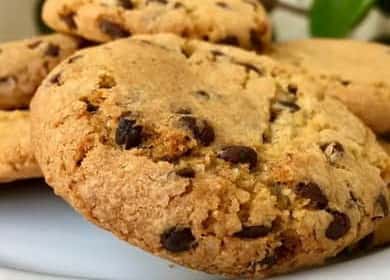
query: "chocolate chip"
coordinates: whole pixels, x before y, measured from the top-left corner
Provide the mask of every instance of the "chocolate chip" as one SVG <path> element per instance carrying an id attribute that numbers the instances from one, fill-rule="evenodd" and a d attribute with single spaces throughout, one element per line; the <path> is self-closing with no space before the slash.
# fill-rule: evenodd
<path id="1" fill-rule="evenodd" d="M 195 173 L 194 169 L 193 169 L 190 167 L 187 167 L 180 169 L 176 171 L 176 174 L 181 177 L 186 178 L 193 178 L 195 177 Z"/>
<path id="2" fill-rule="evenodd" d="M 254 239 L 261 238 L 266 236 L 270 233 L 272 232 L 272 227 L 269 227 L 260 225 L 258 226 L 243 226 L 241 231 L 234 234 L 234 237 L 246 239 Z"/>
<path id="3" fill-rule="evenodd" d="M 128 150 L 129 149 L 134 148 L 138 146 L 142 143 L 142 133 L 143 129 L 142 126 L 136 125 L 136 121 L 134 120 L 130 120 L 125 118 L 121 118 L 117 127 L 115 140 L 117 144 L 121 146 L 124 145 L 124 149 Z"/>
<path id="4" fill-rule="evenodd" d="M 345 214 L 337 211 L 334 211 L 329 213 L 333 215 L 333 221 L 331 222 L 326 230 L 325 234 L 328 239 L 333 240 L 337 240 L 341 238 L 347 234 L 351 227 L 351 225 L 349 217 Z"/>
<path id="5" fill-rule="evenodd" d="M 324 153 L 330 163 L 334 163 L 343 156 L 345 151 L 343 145 L 338 142 L 330 142 L 332 143 L 327 143 L 323 145 L 321 145 L 321 149 Z"/>
<path id="6" fill-rule="evenodd" d="M 328 205 L 328 200 L 326 196 L 323 193 L 321 189 L 316 183 L 311 182 L 309 183 L 299 183 L 295 188 L 295 192 L 299 197 L 310 200 L 310 204 L 308 206 L 309 208 L 316 209 L 325 209 Z"/>
<path id="7" fill-rule="evenodd" d="M 194 137 L 204 146 L 209 146 L 215 139 L 215 135 L 214 130 L 207 121 L 203 120 L 197 120 L 196 118 L 189 116 L 185 116 L 181 118 L 180 117 L 180 122 L 187 128 L 191 131 Z"/>
<path id="8" fill-rule="evenodd" d="M 192 233 L 191 229 L 189 228 L 181 228 L 175 227 L 168 230 L 161 235 L 161 243 L 164 248 L 171 252 L 177 253 L 187 251 L 194 247 L 195 245 L 196 240 Z"/>
<path id="9" fill-rule="evenodd" d="M 70 11 L 59 15 L 60 19 L 65 23 L 70 30 L 74 30 L 77 29 L 77 24 L 75 20 L 76 13 L 72 11 Z"/>
<path id="10" fill-rule="evenodd" d="M 86 108 L 87 112 L 92 113 L 94 113 L 98 111 L 99 108 L 100 107 L 93 104 L 88 100 L 85 101 L 86 105 Z"/>
<path id="11" fill-rule="evenodd" d="M 34 49 L 38 47 L 42 42 L 42 40 L 37 40 L 35 41 L 34 41 L 28 44 L 27 47 L 30 49 Z"/>
<path id="12" fill-rule="evenodd" d="M 48 56 L 54 57 L 58 57 L 60 53 L 60 48 L 59 46 L 52 43 L 49 43 L 45 52 L 45 55 Z"/>
<path id="13" fill-rule="evenodd" d="M 341 80 L 340 83 L 344 86 L 348 86 L 352 83 L 350 81 L 346 80 Z"/>
<path id="14" fill-rule="evenodd" d="M 294 95 L 296 95 L 298 92 L 298 86 L 294 84 L 289 84 L 287 88 L 288 92 Z"/>
<path id="15" fill-rule="evenodd" d="M 49 81 L 51 81 L 49 82 L 58 86 L 62 85 L 62 83 L 61 78 L 62 74 L 63 73 L 59 72 L 55 74 L 53 74 L 53 75 L 50 79 Z"/>
<path id="16" fill-rule="evenodd" d="M 119 2 L 120 6 L 124 8 L 129 10 L 134 8 L 134 4 L 133 4 L 132 0 L 119 0 Z"/>
<path id="17" fill-rule="evenodd" d="M 383 194 L 380 194 L 376 200 L 376 204 L 380 209 L 377 210 L 374 217 L 373 216 L 374 221 L 376 219 L 381 219 L 387 217 L 389 214 L 389 207 L 386 198 Z"/>
<path id="18" fill-rule="evenodd" d="M 230 9 L 230 7 L 225 3 L 221 1 L 217 2 L 215 4 L 220 7 L 226 9 Z"/>
<path id="19" fill-rule="evenodd" d="M 110 89 L 116 86 L 116 82 L 114 78 L 114 77 L 111 76 L 107 74 L 102 74 L 104 75 L 100 75 L 99 78 L 98 87 L 101 89 Z"/>
<path id="20" fill-rule="evenodd" d="M 234 164 L 249 164 L 250 169 L 252 169 L 256 167 L 258 160 L 257 156 L 257 152 L 253 149 L 249 147 L 243 146 L 229 146 L 224 148 L 218 153 L 218 157 L 226 161 L 230 162 Z"/>
<path id="21" fill-rule="evenodd" d="M 75 61 L 80 59 L 84 56 L 82 55 L 76 55 L 72 57 L 71 56 L 68 60 L 68 63 L 71 64 L 75 62 Z"/>
<path id="22" fill-rule="evenodd" d="M 121 38 L 128 37 L 132 34 L 122 26 L 121 25 L 110 20 L 104 18 L 100 18 L 98 21 L 99 29 L 105 34 L 109 36 L 113 39 L 117 39 Z"/>
<path id="23" fill-rule="evenodd" d="M 240 44 L 238 38 L 235 36 L 231 35 L 221 39 L 216 43 L 221 44 L 222 44 L 234 46 L 239 46 Z"/>

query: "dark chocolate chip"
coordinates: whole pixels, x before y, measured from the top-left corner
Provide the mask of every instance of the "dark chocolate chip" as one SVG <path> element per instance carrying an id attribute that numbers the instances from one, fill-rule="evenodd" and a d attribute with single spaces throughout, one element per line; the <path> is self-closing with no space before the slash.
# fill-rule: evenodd
<path id="1" fill-rule="evenodd" d="M 97 106 L 91 103 L 91 102 L 87 100 L 85 101 L 86 105 L 86 108 L 87 112 L 92 113 L 94 113 L 98 111 L 99 107 L 100 106 Z"/>
<path id="2" fill-rule="evenodd" d="M 68 63 L 71 64 L 75 62 L 75 61 L 80 59 L 84 56 L 82 55 L 76 55 L 72 57 L 71 56 L 68 60 Z"/>
<path id="3" fill-rule="evenodd" d="M 187 167 L 180 169 L 176 171 L 176 174 L 181 177 L 186 178 L 193 178 L 195 177 L 195 173 L 194 169 L 193 169 L 190 167 Z"/>
<path id="4" fill-rule="evenodd" d="M 134 4 L 133 4 L 132 0 L 119 0 L 119 2 L 120 6 L 124 8 L 125 9 L 126 9 L 130 10 L 134 8 Z"/>
<path id="5" fill-rule="evenodd" d="M 234 237 L 246 239 L 254 239 L 261 238 L 266 236 L 270 233 L 272 232 L 272 227 L 269 227 L 260 225 L 258 226 L 243 226 L 241 231 L 234 234 Z"/>
<path id="6" fill-rule="evenodd" d="M 28 44 L 27 47 L 30 49 L 34 49 L 38 47 L 42 42 L 42 40 L 37 40 L 35 41 L 34 41 Z"/>
<path id="7" fill-rule="evenodd" d="M 337 211 L 333 211 L 329 213 L 333 215 L 333 221 L 331 222 L 326 230 L 325 234 L 328 239 L 333 240 L 337 240 L 341 238 L 347 234 L 351 227 L 350 218 L 345 214 Z"/>
<path id="8" fill-rule="evenodd" d="M 60 48 L 59 46 L 52 43 L 49 43 L 45 52 L 45 55 L 48 56 L 54 57 L 58 57 L 60 53 Z"/>
<path id="9" fill-rule="evenodd" d="M 209 146 L 215 139 L 215 135 L 214 130 L 207 121 L 203 120 L 197 120 L 196 118 L 189 116 L 185 116 L 181 118 L 180 117 L 180 122 L 187 128 L 191 131 L 194 137 L 204 146 Z"/>
<path id="10" fill-rule="evenodd" d="M 228 146 L 224 148 L 218 153 L 218 157 L 226 161 L 236 164 L 242 163 L 243 164 L 249 164 L 250 169 L 252 169 L 256 167 L 258 161 L 257 152 L 253 149 L 249 147 L 243 146 Z"/>
<path id="11" fill-rule="evenodd" d="M 337 142 L 330 142 L 332 143 L 327 143 L 323 145 L 321 145 L 321 150 L 323 151 L 329 162 L 334 163 L 340 158 L 342 157 L 345 151 L 343 146 L 341 143 Z"/>
<path id="12" fill-rule="evenodd" d="M 349 81 L 345 80 L 341 80 L 340 83 L 344 86 L 348 86 L 352 83 Z"/>
<path id="13" fill-rule="evenodd" d="M 77 24 L 75 20 L 76 13 L 72 11 L 67 12 L 62 14 L 60 14 L 60 18 L 67 26 L 70 30 L 76 30 L 77 28 Z"/>
<path id="14" fill-rule="evenodd" d="M 136 125 L 136 121 L 134 120 L 130 120 L 125 118 L 121 118 L 117 127 L 115 140 L 118 145 L 123 146 L 126 150 L 137 147 L 138 146 L 142 143 L 143 137 L 142 133 L 143 129 L 142 126 Z"/>
<path id="15" fill-rule="evenodd" d="M 230 8 L 225 2 L 219 1 L 220 2 L 216 2 L 215 4 L 220 7 L 226 9 L 230 9 Z"/>
<path id="16" fill-rule="evenodd" d="M 222 44 L 234 46 L 239 46 L 240 44 L 240 43 L 237 37 L 232 35 L 228 36 L 219 40 L 217 43 L 220 44 Z"/>
<path id="17" fill-rule="evenodd" d="M 187 251 L 194 247 L 196 242 L 196 240 L 192 233 L 191 229 L 189 228 L 181 228 L 175 227 L 168 230 L 161 235 L 161 243 L 164 248 L 171 252 L 177 253 Z"/>
<path id="18" fill-rule="evenodd" d="M 115 39 L 127 37 L 131 36 L 131 33 L 122 26 L 121 25 L 110 20 L 104 18 L 100 18 L 98 21 L 99 29 L 105 34 L 109 36 L 113 39 Z"/>
<path id="19" fill-rule="evenodd" d="M 309 183 L 299 183 L 295 188 L 295 192 L 299 197 L 310 200 L 310 204 L 308 206 L 309 208 L 316 209 L 325 209 L 328 205 L 328 200 L 326 196 L 324 194 L 321 189 L 316 183 L 311 182 Z"/>
<path id="20" fill-rule="evenodd" d="M 294 84 L 289 84 L 287 88 L 288 92 L 294 95 L 296 95 L 298 92 L 298 86 Z"/>

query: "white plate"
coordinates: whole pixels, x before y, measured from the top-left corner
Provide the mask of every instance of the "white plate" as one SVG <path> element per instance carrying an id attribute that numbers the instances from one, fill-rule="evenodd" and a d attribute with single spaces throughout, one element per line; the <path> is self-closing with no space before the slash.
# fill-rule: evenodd
<path id="1" fill-rule="evenodd" d="M 95 279 L 163 280 L 212 280 L 220 278 L 184 269 L 145 253 L 118 240 L 108 233 L 99 229 L 87 222 L 77 214 L 50 190 L 42 181 L 37 180 L 2 186 L 0 190 L 0 266 L 0 280 L 52 280 L 55 275 L 61 277 L 53 279 L 74 279 L 78 278 Z M 380 279 L 390 279 L 390 249 L 385 249 L 367 256 L 341 263 L 272 279 L 289 280 L 307 280 L 311 279 L 320 280 L 330 279 L 334 280 L 355 279 L 369 280 Z"/>

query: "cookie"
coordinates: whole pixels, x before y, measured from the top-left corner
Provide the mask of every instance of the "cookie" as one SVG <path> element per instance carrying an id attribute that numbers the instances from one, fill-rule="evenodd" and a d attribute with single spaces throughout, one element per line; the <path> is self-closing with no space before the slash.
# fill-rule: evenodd
<path id="1" fill-rule="evenodd" d="M 60 62 L 80 47 L 81 40 L 65 35 L 55 34 L 53 35 L 43 36 L 30 39 L 0 44 L 0 109 L 9 109 L 24 108 L 28 107 L 31 99 L 37 88 L 46 75 Z"/>
<path id="2" fill-rule="evenodd" d="M 368 244 L 371 245 L 367 247 L 379 247 L 390 244 L 390 217 L 388 217 L 382 221 L 381 222 L 375 231 L 372 238 Z M 388 154 L 389 156 L 390 154 L 390 142 L 386 139 L 380 139 L 380 143 L 381 145 Z"/>
<path id="3" fill-rule="evenodd" d="M 390 133 L 390 84 L 389 80 L 390 72 L 390 48 L 384 45 L 365 42 L 342 40 L 311 39 L 299 41 L 276 44 L 270 54 L 276 59 L 293 64 L 308 71 L 318 74 L 321 80 L 327 84 L 327 94 L 335 96 L 345 103 L 349 109 L 357 115 L 378 134 Z"/>
<path id="4" fill-rule="evenodd" d="M 37 159 L 50 186 L 87 219 L 133 245 L 182 265 L 212 273 L 241 277 L 263 277 L 321 263 L 372 232 L 388 213 L 388 192 L 385 179 L 389 172 L 389 158 L 377 142 L 374 134 L 340 102 L 326 95 L 313 78 L 298 74 L 268 58 L 236 48 L 180 38 L 173 35 L 137 36 L 76 53 L 72 63 L 65 62 L 55 69 L 40 87 L 32 103 L 33 142 Z"/>
<path id="5" fill-rule="evenodd" d="M 137 34 L 161 33 L 165 32 L 172 33 L 185 37 L 202 39 L 208 41 L 219 43 L 239 46 L 252 49 L 263 50 L 270 41 L 272 31 L 264 7 L 256 0 L 157 0 L 47 0 L 43 12 L 43 17 L 46 23 L 54 29 L 60 31 L 78 35 L 94 41 L 104 42 Z"/>
<path id="6" fill-rule="evenodd" d="M 28 111 L 0 111 L 0 183 L 10 182 L 22 179 L 37 178 L 42 176 L 41 172 L 35 160 L 31 143 L 30 132 L 30 115 Z"/>

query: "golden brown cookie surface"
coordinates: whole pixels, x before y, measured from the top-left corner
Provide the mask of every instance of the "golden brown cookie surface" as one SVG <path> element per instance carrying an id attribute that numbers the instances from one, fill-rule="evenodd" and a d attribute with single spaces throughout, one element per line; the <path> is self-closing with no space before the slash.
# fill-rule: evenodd
<path id="1" fill-rule="evenodd" d="M 306 40 L 276 44 L 270 53 L 275 59 L 293 64 L 310 72 L 317 74 L 320 78 L 327 86 L 327 94 L 337 97 L 346 104 L 349 109 L 357 115 L 378 134 L 390 133 L 390 84 L 389 80 L 390 72 L 390 48 L 383 45 L 365 42 L 341 40 L 311 39 Z"/>
<path id="2" fill-rule="evenodd" d="M 9 182 L 22 179 L 37 178 L 42 176 L 42 175 L 34 157 L 32 145 L 30 139 L 30 114 L 26 111 L 0 111 L 0 183 Z"/>
<path id="3" fill-rule="evenodd" d="M 31 99 L 40 83 L 52 69 L 64 59 L 79 48 L 81 41 L 72 37 L 58 34 L 42 36 L 24 40 L 0 44 L 0 109 L 8 109 L 27 108 Z"/>
<path id="4" fill-rule="evenodd" d="M 43 17 L 47 24 L 56 30 L 81 36 L 94 41 L 102 42 L 138 34 L 151 34 L 167 32 L 190 38 L 196 38 L 208 41 L 239 46 L 246 48 L 262 50 L 267 46 L 270 40 L 272 29 L 264 8 L 257 0 L 156 0 L 48 0 L 44 6 Z"/>
<path id="5" fill-rule="evenodd" d="M 209 272 L 236 276 L 261 277 L 289 271 L 302 267 L 321 263 L 372 232 L 379 221 L 388 215 L 388 192 L 384 178 L 389 171 L 389 158 L 379 146 L 372 132 L 338 101 L 324 95 L 324 89 L 310 78 L 293 72 L 269 59 L 239 49 L 179 38 L 173 35 L 135 37 L 79 52 L 54 70 L 41 86 L 32 105 L 33 140 L 38 160 L 48 183 L 75 208 L 93 222 L 132 244 L 180 264 Z"/>

